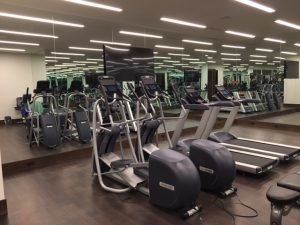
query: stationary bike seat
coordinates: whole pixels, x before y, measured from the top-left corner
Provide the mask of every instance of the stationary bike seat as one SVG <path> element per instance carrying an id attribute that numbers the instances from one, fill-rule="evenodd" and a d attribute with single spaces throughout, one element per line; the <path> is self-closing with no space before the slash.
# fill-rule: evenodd
<path id="1" fill-rule="evenodd" d="M 283 179 L 278 182 L 278 186 L 293 190 L 299 192 L 300 192 L 300 174 L 291 174 L 287 176 L 283 178 Z"/>
<path id="2" fill-rule="evenodd" d="M 297 201 L 300 197 L 300 193 L 299 193 L 295 191 L 280 187 L 276 186 L 271 186 L 267 192 L 266 196 L 269 201 L 276 205 L 281 206 L 289 205 Z"/>

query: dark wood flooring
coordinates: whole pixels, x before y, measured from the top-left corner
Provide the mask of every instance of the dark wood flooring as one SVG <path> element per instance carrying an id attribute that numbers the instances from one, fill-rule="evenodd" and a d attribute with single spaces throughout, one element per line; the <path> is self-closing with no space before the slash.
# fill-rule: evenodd
<path id="1" fill-rule="evenodd" d="M 114 194 L 103 191 L 91 175 L 90 158 L 83 158 L 39 169 L 27 171 L 5 176 L 4 182 L 9 214 L 5 217 L 0 218 L 0 225 L 99 225 L 119 225 L 123 224 L 140 225 L 201 225 L 229 225 L 233 224 L 232 218 L 216 205 L 216 197 L 206 193 L 201 193 L 197 201 L 204 206 L 203 212 L 185 221 L 181 220 L 175 213 L 162 210 L 151 205 L 146 197 L 138 193 Z M 268 174 L 260 177 L 256 177 L 238 173 L 235 184 L 238 188 L 238 195 L 243 202 L 255 208 L 260 215 L 255 218 L 236 218 L 236 225 L 269 225 L 270 204 L 266 199 L 265 194 L 270 185 L 275 184 L 278 179 L 289 173 L 300 171 L 300 158 L 290 163 L 281 165 Z M 242 127 L 233 127 L 233 132 L 245 137 L 258 138 L 270 141 L 276 141 L 288 144 L 300 145 L 299 133 L 294 132 Z M 251 211 L 237 204 L 238 199 L 235 197 L 225 200 L 225 207 L 230 210 L 243 215 L 252 215 Z M 294 209 L 284 220 L 283 224 L 292 225 L 299 225 L 300 209 Z"/>

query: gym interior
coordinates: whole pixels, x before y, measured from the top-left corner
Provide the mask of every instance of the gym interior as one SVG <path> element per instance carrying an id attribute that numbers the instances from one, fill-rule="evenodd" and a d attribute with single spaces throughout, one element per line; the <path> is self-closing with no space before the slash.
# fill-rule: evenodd
<path id="1" fill-rule="evenodd" d="M 80 0 L 0 0 L 0 163 L 0 225 L 101 225 L 129 224 L 134 225 L 220 225 L 265 225 L 299 225 L 300 215 L 300 87 L 300 37 L 299 1 L 263 0 L 166 0 L 162 1 Z"/>

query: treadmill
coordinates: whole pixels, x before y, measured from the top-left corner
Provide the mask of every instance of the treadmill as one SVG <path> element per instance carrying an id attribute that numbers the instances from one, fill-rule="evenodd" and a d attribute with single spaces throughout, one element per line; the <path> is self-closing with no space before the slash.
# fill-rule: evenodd
<path id="1" fill-rule="evenodd" d="M 221 85 L 215 85 L 216 91 L 217 91 L 215 97 L 217 100 L 226 101 L 230 101 L 235 104 L 227 119 L 223 129 L 220 131 L 214 132 L 209 135 L 209 139 L 217 142 L 222 144 L 227 147 L 254 153 L 277 157 L 282 161 L 289 161 L 299 156 L 300 152 L 300 146 L 295 146 L 282 144 L 246 138 L 238 137 L 230 133 L 229 131 L 232 126 L 239 109 L 239 105 L 243 103 L 255 103 L 253 99 L 244 99 L 237 102 L 232 95 Z M 220 110 L 220 108 L 215 110 L 211 113 L 210 120 L 207 122 L 210 123 L 210 128 L 209 132 L 211 132 L 213 124 L 215 123 Z"/>
<path id="2" fill-rule="evenodd" d="M 230 102 L 231 104 L 227 101 L 227 103 L 223 101 L 212 102 L 208 103 L 203 99 L 195 88 L 190 86 L 184 88 L 185 92 L 185 98 L 181 99 L 181 103 L 183 104 L 183 108 L 180 115 L 183 119 L 178 122 L 172 137 L 172 146 L 176 149 L 184 152 L 188 152 L 191 144 L 194 140 L 199 139 L 207 139 L 210 133 L 208 123 L 211 114 L 214 109 L 222 107 L 233 106 L 234 104 Z M 228 146 L 227 148 L 231 153 L 235 161 L 236 167 L 238 171 L 254 174 L 261 174 L 271 170 L 278 165 L 279 161 L 278 157 L 264 155 L 259 153 L 249 152 L 242 150 L 232 149 Z M 191 110 L 199 112 L 203 112 L 201 119 L 194 137 L 186 139 L 179 140 L 185 123 Z M 207 108 L 203 107 L 201 108 L 193 107 L 188 106 L 194 106 L 196 104 L 208 107 Z M 173 91 L 176 93 L 176 90 Z"/>

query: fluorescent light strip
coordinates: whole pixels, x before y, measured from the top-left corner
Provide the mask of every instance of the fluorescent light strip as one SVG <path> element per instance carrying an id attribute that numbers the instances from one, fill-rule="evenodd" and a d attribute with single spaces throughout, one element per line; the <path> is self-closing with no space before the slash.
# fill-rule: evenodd
<path id="1" fill-rule="evenodd" d="M 103 9 L 112 11 L 119 12 L 124 11 L 120 8 L 119 8 L 103 4 L 93 2 L 84 0 L 63 0 L 65 1 L 73 3 L 82 5 L 87 6 Z"/>
<path id="2" fill-rule="evenodd" d="M 155 62 L 152 64 L 157 65 L 163 65 L 163 63 Z"/>
<path id="3" fill-rule="evenodd" d="M 74 61 L 72 62 L 77 63 L 90 64 L 97 64 L 97 62 L 85 61 Z"/>
<path id="4" fill-rule="evenodd" d="M 159 54 L 159 52 L 152 52 L 155 54 Z"/>
<path id="5" fill-rule="evenodd" d="M 156 48 L 173 49 L 174 50 L 184 50 L 184 48 L 182 47 L 171 46 L 161 45 L 155 45 Z"/>
<path id="6" fill-rule="evenodd" d="M 161 20 L 161 21 L 173 23 L 186 26 L 194 27 L 198 28 L 202 28 L 203 29 L 207 27 L 204 25 L 194 23 L 181 20 L 171 18 L 163 17 L 159 19 Z"/>
<path id="7" fill-rule="evenodd" d="M 217 53 L 217 51 L 216 50 L 212 50 L 200 49 L 194 49 L 194 51 L 201 52 L 206 52 L 213 53 Z"/>
<path id="8" fill-rule="evenodd" d="M 268 62 L 265 60 L 261 60 L 251 59 L 248 61 L 253 62 Z"/>
<path id="9" fill-rule="evenodd" d="M 257 62 L 254 64 L 260 65 L 264 63 L 261 62 Z"/>
<path id="10" fill-rule="evenodd" d="M 207 59 L 213 59 L 213 57 L 207 57 Z"/>
<path id="11" fill-rule="evenodd" d="M 222 47 L 229 48 L 242 49 L 246 49 L 246 47 L 242 46 L 228 45 L 222 45 Z"/>
<path id="12" fill-rule="evenodd" d="M 165 65 L 160 65 L 160 67 L 162 67 L 173 68 L 175 66 Z"/>
<path id="13" fill-rule="evenodd" d="M 64 55 L 79 56 L 85 56 L 85 54 L 79 53 L 72 53 L 58 52 L 51 52 L 51 54 L 58 55 Z"/>
<path id="14" fill-rule="evenodd" d="M 182 60 L 187 61 L 199 61 L 201 59 L 195 58 L 182 58 Z"/>
<path id="15" fill-rule="evenodd" d="M 175 56 L 181 56 L 188 57 L 191 55 L 189 54 L 182 54 L 172 53 L 168 53 L 168 55 Z"/>
<path id="16" fill-rule="evenodd" d="M 274 13 L 275 11 L 276 10 L 272 8 L 261 4 L 250 0 L 234 0 L 236 1 L 254 8 L 264 11 L 268 13 Z"/>
<path id="17" fill-rule="evenodd" d="M 286 41 L 278 39 L 270 38 L 264 38 L 265 41 L 275 42 L 280 43 L 286 43 Z"/>
<path id="18" fill-rule="evenodd" d="M 220 58 L 224 61 L 241 61 L 241 59 L 237 58 L 236 59 L 232 58 Z"/>
<path id="19" fill-rule="evenodd" d="M 242 66 L 249 66 L 249 64 L 239 64 Z"/>
<path id="20" fill-rule="evenodd" d="M 70 57 L 63 57 L 49 56 L 45 56 L 45 59 L 70 59 Z"/>
<path id="21" fill-rule="evenodd" d="M 172 64 L 175 66 L 187 66 L 189 64 L 182 64 L 178 63 L 180 64 Z"/>
<path id="22" fill-rule="evenodd" d="M 182 42 L 189 43 L 199 44 L 204 45 L 213 45 L 213 43 L 200 41 L 191 40 L 183 39 Z"/>
<path id="23" fill-rule="evenodd" d="M 239 56 L 242 54 L 236 53 L 220 53 L 221 55 L 232 56 Z"/>
<path id="24" fill-rule="evenodd" d="M 24 42 L 10 41 L 4 40 L 0 40 L 0 43 L 7 44 L 23 45 L 34 46 L 38 46 L 41 44 L 36 43 Z"/>
<path id="25" fill-rule="evenodd" d="M 238 32 L 236 31 L 226 30 L 225 33 L 234 35 L 239 36 L 250 38 L 255 38 L 255 35 L 250 34 L 246 33 Z"/>
<path id="26" fill-rule="evenodd" d="M 300 47 L 300 43 L 296 43 L 293 45 Z"/>
<path id="27" fill-rule="evenodd" d="M 47 19 L 36 17 L 27 16 L 23 15 L 14 14 L 10 13 L 0 12 L 0 16 L 12 18 L 24 20 L 34 21 L 37 22 L 48 23 L 52 24 L 68 26 L 75 27 L 83 28 L 84 26 L 85 25 L 73 23 L 61 21 L 51 19 Z"/>
<path id="28" fill-rule="evenodd" d="M 275 50 L 270 49 L 258 48 L 254 49 L 257 51 L 266 52 L 272 52 Z"/>
<path id="29" fill-rule="evenodd" d="M 1 28 L 0 33 L 13 34 L 17 35 L 32 36 L 37 37 L 52 38 L 56 38 L 54 39 L 58 38 L 58 36 L 43 34 L 36 33 L 22 32 L 16 31 L 6 30 L 2 30 Z"/>
<path id="30" fill-rule="evenodd" d="M 176 61 L 168 60 L 164 60 L 164 62 L 171 63 L 180 63 L 180 61 Z"/>
<path id="31" fill-rule="evenodd" d="M 273 63 L 280 63 L 282 61 L 273 61 Z"/>
<path id="32" fill-rule="evenodd" d="M 298 55 L 298 53 L 294 52 L 281 51 L 281 54 L 292 55 Z"/>
<path id="33" fill-rule="evenodd" d="M 205 64 L 207 62 L 200 61 L 198 62 L 188 62 L 191 64 Z"/>
<path id="34" fill-rule="evenodd" d="M 286 26 L 292 28 L 299 30 L 300 29 L 300 25 L 295 24 L 282 20 L 275 20 L 274 22 L 278 24 Z"/>
<path id="35" fill-rule="evenodd" d="M 275 65 L 275 63 L 267 63 L 267 65 Z"/>
<path id="36" fill-rule="evenodd" d="M 262 58 L 266 58 L 268 56 L 258 55 L 250 55 L 250 57 Z"/>
<path id="37" fill-rule="evenodd" d="M 158 56 L 154 56 L 154 59 L 171 59 L 171 57 Z"/>
<path id="38" fill-rule="evenodd" d="M 59 62 L 56 60 L 45 60 L 45 62 Z"/>
<path id="39" fill-rule="evenodd" d="M 231 66 L 231 64 L 225 63 L 222 65 L 227 66 Z"/>
<path id="40" fill-rule="evenodd" d="M 208 63 L 212 63 L 212 64 L 217 62 L 215 61 L 207 61 Z"/>
<path id="41" fill-rule="evenodd" d="M 276 59 L 285 60 L 285 58 L 281 57 L 273 57 Z"/>
<path id="42" fill-rule="evenodd" d="M 102 59 L 98 59 L 90 58 L 85 59 L 88 61 L 97 61 L 102 62 L 104 60 Z"/>
<path id="43" fill-rule="evenodd" d="M 21 52 L 25 52 L 26 50 L 25 49 L 21 49 L 9 48 L 0 48 L 0 51 L 10 51 Z"/>
<path id="44" fill-rule="evenodd" d="M 67 48 L 74 50 L 81 50 L 92 51 L 96 51 L 101 52 L 104 50 L 102 49 L 92 48 L 80 47 L 70 46 Z"/>
<path id="45" fill-rule="evenodd" d="M 127 51 L 125 52 L 131 51 L 129 49 L 117 48 L 109 46 L 106 46 L 106 48 L 108 48 L 112 50 L 119 51 Z"/>
<path id="46" fill-rule="evenodd" d="M 95 43 L 106 44 L 114 45 L 127 46 L 131 46 L 131 44 L 127 43 L 116 42 L 112 42 L 99 40 L 90 40 L 91 43 Z"/>
<path id="47" fill-rule="evenodd" d="M 121 34 L 136 36 L 146 37 L 153 38 L 162 39 L 163 37 L 164 36 L 150 34 L 144 33 L 134 32 L 128 31 L 124 31 L 122 30 L 118 32 Z"/>

